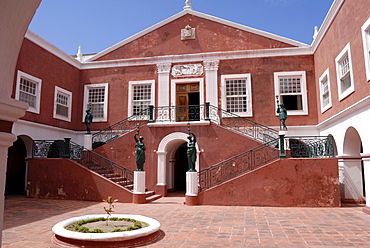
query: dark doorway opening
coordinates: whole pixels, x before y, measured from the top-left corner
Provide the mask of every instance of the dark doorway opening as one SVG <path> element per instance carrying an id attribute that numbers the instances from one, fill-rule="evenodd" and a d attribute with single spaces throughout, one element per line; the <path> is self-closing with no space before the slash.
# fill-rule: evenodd
<path id="1" fill-rule="evenodd" d="M 189 99 L 189 121 L 199 121 L 200 119 L 200 110 L 199 106 L 200 102 L 199 97 L 199 92 L 195 92 L 193 93 L 188 93 Z"/>
<path id="2" fill-rule="evenodd" d="M 175 191 L 186 191 L 186 173 L 188 169 L 187 148 L 187 143 L 185 143 L 179 147 L 176 152 L 175 157 L 175 167 L 174 174 L 175 172 L 174 179 L 174 183 Z"/>
<path id="3" fill-rule="evenodd" d="M 26 147 L 22 139 L 18 137 L 18 139 L 14 142 L 12 146 L 8 148 L 8 154 L 7 167 L 6 178 L 5 195 L 16 195 L 25 194 L 25 185 L 26 165 L 26 161 L 25 159 L 27 155 Z"/>

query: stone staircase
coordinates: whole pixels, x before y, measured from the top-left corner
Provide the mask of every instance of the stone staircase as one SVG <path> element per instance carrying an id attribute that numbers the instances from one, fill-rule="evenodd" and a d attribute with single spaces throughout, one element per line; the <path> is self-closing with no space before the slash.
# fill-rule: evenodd
<path id="1" fill-rule="evenodd" d="M 89 165 L 88 168 L 93 171 L 108 179 L 121 186 L 132 192 L 134 187 L 133 182 L 123 177 L 119 174 L 114 172 L 113 170 L 100 165 L 95 164 L 93 165 Z M 161 195 L 156 195 L 154 191 L 146 191 L 146 203 L 149 203 L 154 201 L 162 197 Z"/>

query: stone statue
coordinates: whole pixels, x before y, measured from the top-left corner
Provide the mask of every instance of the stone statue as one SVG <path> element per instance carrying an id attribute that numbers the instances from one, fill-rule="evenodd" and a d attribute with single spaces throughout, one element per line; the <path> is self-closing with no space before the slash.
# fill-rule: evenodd
<path id="1" fill-rule="evenodd" d="M 142 136 L 140 136 L 138 141 L 137 136 L 139 135 L 139 131 L 137 131 L 134 136 L 134 140 L 136 141 L 136 146 L 135 144 L 136 150 L 136 160 L 137 170 L 135 171 L 144 171 L 143 169 L 145 161 L 145 152 L 146 148 L 144 142 L 143 143 L 144 137 Z"/>
<path id="2" fill-rule="evenodd" d="M 93 119 L 93 115 L 92 114 L 91 109 L 87 109 L 89 110 L 86 110 L 86 114 L 84 123 L 85 123 L 87 131 L 87 134 L 90 134 L 91 132 L 91 123 Z"/>
<path id="3" fill-rule="evenodd" d="M 287 110 L 285 108 L 283 103 L 281 103 L 278 105 L 277 112 L 279 115 L 279 119 L 281 124 L 280 125 L 280 130 L 287 130 L 286 123 L 285 125 L 285 120 L 286 120 L 288 116 L 287 114 Z"/>
<path id="4" fill-rule="evenodd" d="M 196 138 L 195 134 L 190 131 L 190 127 L 188 130 L 189 135 L 188 138 L 189 140 L 187 144 L 187 149 L 188 167 L 188 172 L 196 172 L 195 168 L 195 164 L 197 156 L 196 145 Z"/>

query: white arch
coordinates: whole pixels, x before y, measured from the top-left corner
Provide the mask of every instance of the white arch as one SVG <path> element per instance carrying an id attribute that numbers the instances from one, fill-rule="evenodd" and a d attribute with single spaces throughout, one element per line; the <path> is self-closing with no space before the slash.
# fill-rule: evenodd
<path id="1" fill-rule="evenodd" d="M 156 152 L 158 156 L 157 161 L 157 185 L 161 186 L 166 185 L 173 180 L 173 169 L 170 165 L 170 161 L 174 158 L 176 151 L 179 147 L 179 146 L 188 141 L 187 137 L 189 137 L 187 133 L 180 132 L 176 132 L 168 135 L 163 138 L 160 143 Z M 196 142 L 197 158 L 195 166 L 197 172 L 199 169 L 199 155 L 200 151 L 197 143 Z M 171 173 L 166 173 L 169 171 Z M 167 177 L 168 174 L 168 179 Z"/>

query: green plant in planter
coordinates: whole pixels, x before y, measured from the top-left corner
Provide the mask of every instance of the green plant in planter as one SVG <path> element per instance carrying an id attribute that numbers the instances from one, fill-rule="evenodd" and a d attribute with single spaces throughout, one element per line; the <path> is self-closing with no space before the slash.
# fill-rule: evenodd
<path id="1" fill-rule="evenodd" d="M 113 200 L 113 197 L 111 196 L 107 196 L 109 197 L 105 200 L 102 200 L 108 204 L 108 208 L 104 207 L 105 212 L 109 215 L 107 216 L 106 220 L 106 224 L 108 227 L 108 221 L 110 216 L 112 212 L 115 212 L 113 211 L 114 205 L 112 204 L 118 201 L 118 199 Z"/>

